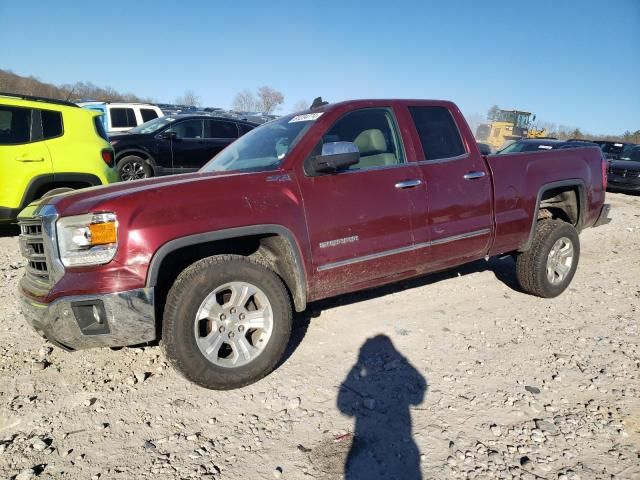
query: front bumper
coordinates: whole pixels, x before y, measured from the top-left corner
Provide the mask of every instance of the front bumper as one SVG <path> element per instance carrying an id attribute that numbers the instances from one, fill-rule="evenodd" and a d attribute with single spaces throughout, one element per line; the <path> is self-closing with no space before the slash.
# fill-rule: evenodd
<path id="1" fill-rule="evenodd" d="M 118 293 L 97 295 L 70 296 L 60 298 L 49 304 L 43 304 L 33 301 L 22 293 L 22 311 L 28 323 L 35 329 L 37 333 L 54 344 L 66 350 L 75 350 L 99 347 L 118 347 L 138 344 L 156 340 L 156 331 L 153 288 L 143 288 Z"/>

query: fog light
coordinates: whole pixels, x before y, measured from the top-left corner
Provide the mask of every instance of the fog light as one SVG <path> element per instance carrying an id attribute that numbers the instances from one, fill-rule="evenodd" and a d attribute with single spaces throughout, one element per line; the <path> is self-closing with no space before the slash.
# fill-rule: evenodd
<path id="1" fill-rule="evenodd" d="M 91 300 L 87 301 L 73 302 L 71 306 L 75 316 L 76 320 L 81 331 L 85 335 L 92 335 L 109 334 L 110 330 L 104 305 L 101 300 Z"/>

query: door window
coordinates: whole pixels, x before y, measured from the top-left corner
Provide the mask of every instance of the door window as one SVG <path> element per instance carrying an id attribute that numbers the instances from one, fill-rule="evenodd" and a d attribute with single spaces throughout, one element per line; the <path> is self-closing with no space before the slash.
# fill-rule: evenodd
<path id="1" fill-rule="evenodd" d="M 135 117 L 135 113 L 133 108 L 125 108 L 116 107 L 110 108 L 111 124 L 112 128 L 128 128 L 137 126 L 137 122 Z"/>
<path id="2" fill-rule="evenodd" d="M 253 129 L 254 127 L 249 125 L 243 124 L 238 124 L 238 128 L 240 129 L 240 135 L 243 135 L 247 133 Z"/>
<path id="3" fill-rule="evenodd" d="M 206 127 L 205 138 L 218 138 L 233 139 L 238 138 L 238 130 L 235 124 L 231 122 L 212 120 L 207 120 L 205 123 Z"/>
<path id="4" fill-rule="evenodd" d="M 142 108 L 141 107 L 140 112 L 144 123 L 145 122 L 159 117 L 156 111 L 152 109 Z"/>
<path id="5" fill-rule="evenodd" d="M 345 141 L 355 143 L 360 153 L 360 161 L 348 169 L 353 170 L 360 170 L 402 164 L 405 160 L 394 119 L 390 109 L 382 108 L 372 108 L 359 110 L 347 114 L 335 123 L 323 138 L 322 143 Z"/>
<path id="6" fill-rule="evenodd" d="M 5 106 L 0 106 L 0 145 L 24 144 L 29 142 L 30 136 L 31 110 L 26 108 L 11 107 Z"/>
<path id="7" fill-rule="evenodd" d="M 408 107 L 418 133 L 426 160 L 433 160 L 454 157 L 464 154 L 465 152 L 459 132 L 455 123 L 449 111 L 445 107 L 433 106 L 428 106 L 424 107 Z"/>
<path id="8" fill-rule="evenodd" d="M 41 116 L 43 136 L 45 140 L 57 137 L 62 135 L 63 131 L 62 114 L 56 111 L 42 110 L 40 112 Z"/>
<path id="9" fill-rule="evenodd" d="M 194 120 L 187 120 L 177 123 L 173 124 L 171 128 L 167 130 L 176 133 L 176 138 L 185 139 L 197 139 L 202 138 L 203 134 L 203 124 L 202 120 L 192 119 Z"/>

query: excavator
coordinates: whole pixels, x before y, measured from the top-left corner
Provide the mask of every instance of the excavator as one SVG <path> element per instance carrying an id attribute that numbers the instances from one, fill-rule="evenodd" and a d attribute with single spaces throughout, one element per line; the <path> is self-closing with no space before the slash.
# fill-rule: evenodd
<path id="1" fill-rule="evenodd" d="M 547 129 L 542 129 L 538 130 L 532 124 L 537 117 L 526 111 L 497 109 L 493 112 L 489 123 L 479 125 L 476 131 L 476 139 L 480 142 L 486 143 L 496 150 L 504 146 L 505 143 L 525 138 L 543 138 L 547 136 Z"/>

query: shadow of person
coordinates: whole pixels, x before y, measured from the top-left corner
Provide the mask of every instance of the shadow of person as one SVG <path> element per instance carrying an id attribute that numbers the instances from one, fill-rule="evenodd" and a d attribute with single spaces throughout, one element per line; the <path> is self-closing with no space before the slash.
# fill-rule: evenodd
<path id="1" fill-rule="evenodd" d="M 366 341 L 361 347 L 358 360 L 340 387 L 337 403 L 339 410 L 344 414 L 355 417 L 355 429 L 351 446 L 345 462 L 345 480 L 370 480 L 379 479 L 418 480 L 422 478 L 420 467 L 420 454 L 412 436 L 412 423 L 409 407 L 422 403 L 428 385 L 425 379 L 394 346 L 390 338 L 385 335 L 379 335 Z"/>

